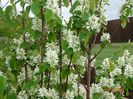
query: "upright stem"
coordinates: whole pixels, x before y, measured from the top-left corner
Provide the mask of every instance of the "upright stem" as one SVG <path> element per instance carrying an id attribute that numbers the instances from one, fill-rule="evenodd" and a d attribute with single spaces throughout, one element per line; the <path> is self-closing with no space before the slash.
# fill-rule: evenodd
<path id="1" fill-rule="evenodd" d="M 27 63 L 24 63 L 25 75 L 25 82 L 29 81 L 28 80 L 28 68 Z M 25 29 L 25 18 L 23 14 L 22 16 L 22 27 L 24 31 Z M 25 31 L 23 34 L 23 38 L 24 42 L 26 42 Z M 24 10 L 25 4 L 23 4 L 22 8 L 22 12 L 24 15 Z M 28 52 L 26 50 L 25 48 L 25 52 Z"/>
<path id="2" fill-rule="evenodd" d="M 86 99 L 90 99 L 90 88 L 91 76 L 91 60 L 90 62 L 91 58 L 91 52 L 90 50 L 88 56 L 88 60 L 87 73 L 87 90 L 88 88 L 86 95 Z M 91 44 L 88 45 L 91 46 Z"/>
<path id="3" fill-rule="evenodd" d="M 96 39 L 96 35 L 93 35 L 90 39 L 88 46 L 88 52 L 87 50 L 88 54 L 88 60 L 87 73 L 87 90 L 85 91 L 87 91 L 86 95 L 86 99 L 90 99 L 90 92 L 91 78 L 91 64 L 92 60 L 91 62 L 92 49 L 94 46 L 95 41 Z"/>
<path id="4" fill-rule="evenodd" d="M 62 71 L 62 44 L 61 43 L 62 39 L 61 32 L 61 27 L 60 30 L 58 33 L 58 37 L 59 49 L 59 69 L 60 73 L 59 84 L 60 82 L 59 87 L 59 95 L 60 99 L 62 99 L 63 92 L 62 87 L 62 79 L 61 75 Z M 61 14 L 62 16 L 62 11 L 61 13 L 62 10 L 62 6 L 61 8 L 62 4 L 61 6 L 62 2 L 62 0 L 59 0 L 60 16 Z"/>
<path id="5" fill-rule="evenodd" d="M 45 28 L 44 17 L 44 10 L 42 5 L 41 10 L 41 19 L 42 23 L 41 27 L 42 31 L 41 29 L 42 35 L 40 39 L 40 50 L 41 60 L 41 64 L 43 62 L 44 54 L 44 43 L 43 45 L 44 41 L 44 35 L 43 34 L 45 29 L 43 28 Z M 42 88 L 43 84 L 43 80 L 44 76 L 43 78 L 44 74 L 43 72 L 41 75 L 41 81 L 40 85 Z"/>

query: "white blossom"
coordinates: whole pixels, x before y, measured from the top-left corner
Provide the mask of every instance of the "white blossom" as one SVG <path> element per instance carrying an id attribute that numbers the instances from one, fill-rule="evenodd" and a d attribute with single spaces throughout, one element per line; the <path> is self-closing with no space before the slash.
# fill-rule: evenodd
<path id="1" fill-rule="evenodd" d="M 41 20 L 38 18 L 34 18 L 32 21 L 32 28 L 33 30 L 37 30 L 41 32 Z"/>
<path id="2" fill-rule="evenodd" d="M 22 43 L 23 42 L 23 38 L 19 38 L 19 39 L 14 38 L 12 42 L 13 42 L 13 44 L 17 45 L 19 47 Z"/>
<path id="3" fill-rule="evenodd" d="M 98 94 L 103 93 L 103 90 L 101 86 L 99 85 L 101 84 L 92 84 L 90 90 L 90 96 L 91 98 L 93 94 L 100 93 Z"/>
<path id="4" fill-rule="evenodd" d="M 111 73 L 110 71 L 110 76 L 113 77 L 119 75 L 123 74 L 122 73 L 122 72 L 121 68 L 115 68 Z"/>
<path id="5" fill-rule="evenodd" d="M 108 33 L 103 33 L 103 35 L 101 37 L 100 41 L 105 42 L 110 42 L 110 34 Z"/>
<path id="6" fill-rule="evenodd" d="M 109 78 L 101 77 L 100 81 L 100 85 L 103 87 L 111 88 L 114 87 L 115 83 L 114 85 L 114 79 L 113 78 Z"/>
<path id="7" fill-rule="evenodd" d="M 87 62 L 87 58 L 84 56 L 80 56 L 77 62 L 78 65 L 85 66 L 85 65 Z"/>
<path id="8" fill-rule="evenodd" d="M 123 56 L 125 59 L 126 62 L 129 58 L 130 53 L 129 52 L 128 50 L 125 50 L 123 54 Z"/>
<path id="9" fill-rule="evenodd" d="M 46 88 L 43 87 L 39 89 L 39 93 L 38 93 L 40 97 L 49 96 L 48 92 Z"/>
<path id="10" fill-rule="evenodd" d="M 5 63 L 6 65 L 10 65 L 10 63 L 9 63 L 11 59 L 11 56 L 6 56 L 5 59 Z"/>
<path id="11" fill-rule="evenodd" d="M 104 99 L 116 99 L 113 93 L 111 92 L 109 92 L 105 91 L 103 95 Z"/>
<path id="12" fill-rule="evenodd" d="M 17 77 L 18 83 L 19 84 L 21 84 L 26 78 L 25 72 L 25 68 L 23 66 L 21 70 L 21 71 Z M 32 71 L 30 67 L 28 66 L 27 70 L 28 74 L 28 79 L 31 79 L 32 77 Z"/>
<path id="13" fill-rule="evenodd" d="M 123 56 L 121 57 L 119 57 L 117 61 L 118 65 L 118 67 L 123 67 L 125 64 L 125 60 Z"/>
<path id="14" fill-rule="evenodd" d="M 70 62 L 70 61 L 67 56 L 66 54 L 64 57 L 63 55 L 63 60 L 62 61 L 64 65 L 68 65 Z"/>
<path id="15" fill-rule="evenodd" d="M 124 71 L 124 75 L 127 77 L 133 78 L 133 66 L 132 66 L 128 64 L 127 64 Z"/>
<path id="16" fill-rule="evenodd" d="M 103 70 L 107 70 L 110 66 L 110 59 L 109 58 L 105 58 L 102 63 L 101 67 Z"/>
<path id="17" fill-rule="evenodd" d="M 65 40 L 69 43 L 69 47 L 73 49 L 74 52 L 76 52 L 80 50 L 80 41 L 78 36 L 74 35 L 75 34 L 71 31 L 64 31 L 63 34 Z"/>
<path id="18" fill-rule="evenodd" d="M 45 97 L 44 96 L 48 98 L 49 99 L 58 99 L 58 97 L 59 99 L 58 94 L 55 89 L 49 89 L 49 90 L 43 87 L 39 89 L 39 93 L 37 94 L 41 97 Z"/>
<path id="19" fill-rule="evenodd" d="M 32 86 L 28 92 L 28 93 L 31 97 L 32 95 L 34 99 L 35 98 L 34 95 L 38 92 L 39 88 L 39 84 L 38 86 L 33 87 Z"/>
<path id="20" fill-rule="evenodd" d="M 29 43 L 34 43 L 34 40 L 30 33 L 26 32 L 25 35 L 25 41 Z"/>
<path id="21" fill-rule="evenodd" d="M 128 63 L 131 65 L 133 65 L 133 55 L 131 55 L 128 59 Z"/>
<path id="22" fill-rule="evenodd" d="M 61 14 L 58 2 L 58 0 L 47 0 L 46 6 L 47 5 L 46 7 L 49 9 L 50 9 L 56 14 L 60 16 Z"/>
<path id="23" fill-rule="evenodd" d="M 45 53 L 46 56 L 44 60 L 45 61 L 47 62 L 52 66 L 58 65 L 58 60 L 59 60 L 57 51 L 49 49 L 50 50 L 46 51 L 46 55 Z"/>
<path id="24" fill-rule="evenodd" d="M 36 55 L 32 55 L 31 57 L 30 55 L 30 61 L 28 63 L 32 66 L 38 65 L 40 63 L 41 59 L 40 55 L 34 56 Z"/>
<path id="25" fill-rule="evenodd" d="M 28 95 L 27 95 L 25 90 L 23 90 L 19 92 L 17 96 L 18 99 L 28 99 Z"/>
<path id="26" fill-rule="evenodd" d="M 24 48 L 23 50 L 23 48 L 19 48 L 19 46 L 16 50 L 16 59 L 21 60 L 25 60 L 26 58 L 25 54 L 26 55 Z"/>
<path id="27" fill-rule="evenodd" d="M 65 94 L 65 98 L 68 99 L 74 99 L 75 95 L 73 91 L 67 90 L 67 92 Z"/>
<path id="28" fill-rule="evenodd" d="M 71 73 L 69 76 L 68 82 L 71 83 L 71 82 L 76 83 L 78 82 L 78 75 L 76 74 Z"/>
<path id="29" fill-rule="evenodd" d="M 46 54 L 45 52 L 46 57 L 44 58 L 44 62 L 47 62 L 52 66 L 58 65 L 59 57 L 58 58 L 59 51 L 59 47 L 56 42 L 51 42 L 53 43 L 47 43 L 46 48 Z"/>
<path id="30" fill-rule="evenodd" d="M 99 21 L 99 17 L 95 16 L 97 15 L 91 15 L 93 16 L 89 17 L 88 22 L 86 24 L 86 28 L 89 28 L 87 29 L 91 28 L 91 29 L 96 31 L 98 34 L 100 31 L 101 24 L 97 21 Z"/>

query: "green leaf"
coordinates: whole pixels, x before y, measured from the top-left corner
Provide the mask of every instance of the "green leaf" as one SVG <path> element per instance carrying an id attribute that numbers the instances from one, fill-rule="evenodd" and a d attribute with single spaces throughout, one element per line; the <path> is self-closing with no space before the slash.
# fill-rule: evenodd
<path id="1" fill-rule="evenodd" d="M 67 7 L 69 6 L 69 0 L 63 0 L 64 5 Z"/>
<path id="2" fill-rule="evenodd" d="M 61 72 L 61 74 L 62 78 L 65 79 L 70 73 L 68 69 L 64 70 Z"/>
<path id="3" fill-rule="evenodd" d="M 73 56 L 72 63 L 76 63 L 80 56 L 80 54 L 79 53 L 75 53 Z"/>
<path id="4" fill-rule="evenodd" d="M 9 93 L 6 99 L 17 99 L 17 95 L 14 93 Z"/>
<path id="5" fill-rule="evenodd" d="M 48 35 L 48 39 L 51 43 L 51 41 L 55 41 L 56 39 L 56 34 L 52 32 L 51 31 Z"/>
<path id="6" fill-rule="evenodd" d="M 80 41 L 84 40 L 85 36 L 86 37 L 84 32 L 80 32 L 79 37 Z"/>
<path id="7" fill-rule="evenodd" d="M 7 6 L 5 10 L 5 14 L 9 17 L 10 17 L 10 15 L 12 12 L 12 6 L 10 5 L 8 6 Z"/>
<path id="8" fill-rule="evenodd" d="M 73 12 L 78 5 L 80 4 L 79 0 L 78 0 L 76 1 L 75 1 L 70 10 L 70 13 L 74 13 Z"/>
<path id="9" fill-rule="evenodd" d="M 36 17 L 40 12 L 40 6 L 38 2 L 35 2 L 31 4 L 31 10 Z"/>
<path id="10" fill-rule="evenodd" d="M 71 48 L 66 49 L 66 53 L 65 51 L 66 54 L 71 56 L 73 52 L 73 49 Z"/>
<path id="11" fill-rule="evenodd" d="M 21 45 L 21 47 L 25 49 L 29 49 L 30 47 L 30 43 L 26 42 L 23 42 Z"/>
<path id="12" fill-rule="evenodd" d="M 123 20 L 121 24 L 122 28 L 125 28 L 127 24 L 127 21 L 125 19 L 124 22 Z"/>
<path id="13" fill-rule="evenodd" d="M 6 79 L 2 76 L 0 76 L 0 94 L 2 94 L 4 89 L 5 89 L 6 85 Z"/>
<path id="14" fill-rule="evenodd" d="M 1 7 L 0 8 L 0 16 L 3 16 L 3 11 Z"/>
<path id="15" fill-rule="evenodd" d="M 95 2 L 96 4 L 95 0 L 89 0 L 90 5 L 89 3 L 90 9 L 92 11 L 96 10 L 95 9 L 95 4 L 96 6 Z"/>
<path id="16" fill-rule="evenodd" d="M 34 31 L 32 34 L 33 38 L 35 39 L 39 39 L 41 37 L 42 33 L 38 31 Z"/>
<path id="17" fill-rule="evenodd" d="M 25 82 L 24 87 L 27 91 L 28 90 L 34 86 L 35 86 L 39 83 L 36 81 L 30 81 L 26 83 Z"/>
<path id="18" fill-rule="evenodd" d="M 45 13 L 45 19 L 47 23 L 51 21 L 53 18 L 53 12 L 49 9 L 47 9 Z"/>
<path id="19" fill-rule="evenodd" d="M 56 15 L 58 14 L 54 14 L 54 18 L 55 22 L 59 24 L 60 25 L 62 25 L 62 21 L 60 17 L 58 16 Z"/>
<path id="20" fill-rule="evenodd" d="M 26 11 L 29 15 L 30 11 L 30 6 L 27 6 L 26 9 Z"/>
<path id="21" fill-rule="evenodd" d="M 67 47 L 68 49 L 68 42 L 66 40 L 62 40 L 62 47 L 65 51 L 66 49 Z"/>
<path id="22" fill-rule="evenodd" d="M 74 99 L 83 99 L 83 97 L 81 96 L 78 96 L 74 97 Z"/>
<path id="23" fill-rule="evenodd" d="M 48 70 L 49 68 L 49 64 L 47 63 L 41 63 L 39 66 L 39 73 L 42 74 L 43 72 Z"/>

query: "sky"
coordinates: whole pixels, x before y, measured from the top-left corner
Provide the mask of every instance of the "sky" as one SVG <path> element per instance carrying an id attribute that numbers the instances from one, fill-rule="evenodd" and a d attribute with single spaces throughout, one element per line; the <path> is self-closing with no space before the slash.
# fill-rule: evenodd
<path id="1" fill-rule="evenodd" d="M 107 6 L 106 5 L 106 10 L 107 20 L 111 20 L 118 19 L 119 18 L 119 14 L 120 8 L 123 3 L 125 0 L 109 0 L 109 4 L 111 5 Z M 70 16 L 68 8 L 63 8 L 63 11 L 62 11 L 64 19 L 66 19 L 67 20 Z M 9 0 L 0 0 L 2 1 L 2 5 L 7 4 L 5 3 Z M 18 6 L 17 9 L 19 11 L 22 9 Z M 33 15 L 31 14 L 30 14 L 31 16 Z"/>

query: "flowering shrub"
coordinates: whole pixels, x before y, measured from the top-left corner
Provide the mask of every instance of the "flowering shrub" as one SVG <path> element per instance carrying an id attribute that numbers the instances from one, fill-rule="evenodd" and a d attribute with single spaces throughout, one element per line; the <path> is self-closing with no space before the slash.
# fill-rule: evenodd
<path id="1" fill-rule="evenodd" d="M 133 90 L 133 56 L 127 51 L 129 50 L 125 50 L 123 54 L 123 56 L 119 57 L 115 62 L 111 61 L 111 59 L 106 58 L 105 60 L 104 58 L 102 65 L 98 66 L 95 67 L 96 70 L 97 84 L 92 84 L 91 91 L 91 97 L 101 97 L 101 99 L 107 98 L 108 99 L 114 99 L 121 98 L 127 95 L 129 90 Z M 127 94 L 124 94 L 125 93 Z"/>
<path id="2" fill-rule="evenodd" d="M 5 46 L 1 52 L 0 50 L 0 99 L 5 99 L 3 98 L 12 99 L 76 99 L 89 99 L 95 97 L 111 99 L 115 98 L 114 94 L 104 90 L 114 88 L 117 86 L 121 88 L 130 88 L 125 85 L 129 82 L 121 83 L 119 79 L 117 83 L 115 77 L 119 75 L 123 76 L 123 72 L 126 78 L 122 80 L 124 80 L 132 77 L 132 69 L 131 64 L 125 65 L 125 57 L 129 60 L 129 56 L 124 56 L 124 59 L 118 59 L 118 61 L 122 61 L 120 67 L 115 68 L 115 64 L 110 65 L 110 59 L 105 59 L 101 67 L 101 72 L 94 65 L 95 58 L 99 55 L 103 48 L 111 42 L 109 33 L 104 33 L 105 29 L 105 25 L 107 24 L 104 7 L 108 4 L 108 0 L 94 0 L 90 1 L 86 0 L 75 0 L 75 2 L 67 0 L 10 0 L 10 4 L 5 9 L 0 7 L 0 30 L 7 39 Z M 92 50 L 94 46 L 98 33 L 102 33 L 101 40 L 101 50 L 94 55 L 92 55 Z M 92 87 L 90 88 L 91 67 L 95 67 L 98 79 L 99 84 L 92 84 Z M 69 21 L 64 21 L 62 14 L 62 7 L 70 8 L 71 18 L 70 16 Z M 81 84 L 85 71 L 87 74 L 87 85 Z M 16 5 L 20 3 L 21 9 L 22 8 L 20 12 L 17 12 Z M 32 19 L 29 15 L 31 11 L 35 15 Z"/>

